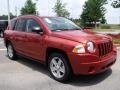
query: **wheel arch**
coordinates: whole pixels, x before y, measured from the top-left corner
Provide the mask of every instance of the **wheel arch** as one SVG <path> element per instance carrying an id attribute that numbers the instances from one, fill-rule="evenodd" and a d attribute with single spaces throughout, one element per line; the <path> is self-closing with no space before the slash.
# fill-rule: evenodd
<path id="1" fill-rule="evenodd" d="M 65 57 L 70 68 L 73 74 L 73 71 L 68 57 L 67 53 L 63 50 L 57 48 L 49 47 L 46 49 L 46 66 L 48 66 L 48 60 L 51 54 L 54 53 L 59 53 L 65 56 Z"/>
<path id="2" fill-rule="evenodd" d="M 5 40 L 4 41 L 6 48 L 9 43 L 11 43 L 12 44 L 10 40 L 7 39 Z"/>

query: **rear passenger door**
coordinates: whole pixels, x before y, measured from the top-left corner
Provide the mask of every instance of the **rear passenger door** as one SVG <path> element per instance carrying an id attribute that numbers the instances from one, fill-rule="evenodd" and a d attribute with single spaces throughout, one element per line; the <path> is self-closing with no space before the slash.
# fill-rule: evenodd
<path id="1" fill-rule="evenodd" d="M 27 41 L 25 40 L 26 36 L 25 33 L 26 35 L 25 31 L 26 25 L 26 19 L 22 18 L 21 18 L 17 20 L 14 28 L 14 34 L 13 32 L 14 37 L 13 40 L 14 40 L 14 44 L 15 48 L 18 53 L 25 54 L 24 47 L 24 43 Z"/>

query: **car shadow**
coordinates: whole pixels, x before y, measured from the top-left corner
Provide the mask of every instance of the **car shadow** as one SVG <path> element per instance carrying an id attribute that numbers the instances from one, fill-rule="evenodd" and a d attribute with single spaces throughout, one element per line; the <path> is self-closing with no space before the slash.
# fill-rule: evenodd
<path id="1" fill-rule="evenodd" d="M 69 82 L 63 84 L 67 84 L 75 86 L 81 86 L 79 87 L 84 86 L 89 86 L 98 84 L 108 78 L 112 73 L 112 69 L 110 69 L 100 74 L 92 75 L 85 75 L 73 76 Z M 40 72 L 46 75 L 48 75 L 48 77 L 52 78 L 49 73 L 46 66 L 38 62 L 34 61 L 21 57 L 20 56 L 18 60 L 17 61 L 17 62 L 22 64 L 32 69 L 33 70 Z"/>
<path id="2" fill-rule="evenodd" d="M 19 63 L 24 65 L 28 67 L 34 71 L 37 71 L 49 76 L 50 76 L 50 75 L 46 66 L 36 61 L 31 60 L 23 57 L 19 57 L 16 61 Z"/>
<path id="3" fill-rule="evenodd" d="M 69 84 L 72 85 L 77 86 L 81 86 L 79 87 L 84 86 L 90 86 L 98 84 L 103 81 L 107 79 L 112 73 L 112 69 L 108 69 L 108 70 L 102 73 L 94 75 L 84 75 L 74 76 Z"/>

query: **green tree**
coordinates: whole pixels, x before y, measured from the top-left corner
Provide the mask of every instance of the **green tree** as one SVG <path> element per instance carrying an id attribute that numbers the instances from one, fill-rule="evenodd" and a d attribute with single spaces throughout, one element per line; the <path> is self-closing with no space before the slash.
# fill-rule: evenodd
<path id="1" fill-rule="evenodd" d="M 24 6 L 25 7 L 22 7 L 21 11 L 21 15 L 36 14 L 36 4 L 31 1 L 33 0 L 27 0 Z"/>
<path id="2" fill-rule="evenodd" d="M 112 6 L 115 8 L 120 8 L 120 0 L 115 0 L 112 2 Z"/>
<path id="3" fill-rule="evenodd" d="M 79 26 L 80 26 L 80 18 L 78 19 L 69 18 L 69 19 Z"/>
<path id="4" fill-rule="evenodd" d="M 8 15 L 1 15 L 0 18 L 0 20 L 8 20 Z M 10 11 L 10 19 L 12 19 L 16 17 L 17 16 L 13 15 Z"/>
<path id="5" fill-rule="evenodd" d="M 63 4 L 61 1 L 62 0 L 57 0 L 55 5 L 53 9 L 57 16 L 68 17 L 69 17 L 70 13 L 67 11 L 65 7 L 66 7 L 66 3 Z"/>
<path id="6" fill-rule="evenodd" d="M 96 22 L 99 22 L 97 21 L 101 22 L 99 21 L 104 17 L 106 10 L 104 7 L 105 4 L 107 4 L 107 0 L 88 0 L 87 2 L 86 0 L 84 7 L 83 6 L 83 11 L 81 15 L 81 23 L 84 27 L 87 23 L 91 24 L 89 23 L 94 23 L 96 27 Z"/>
<path id="7" fill-rule="evenodd" d="M 101 24 L 106 24 L 107 22 L 105 17 L 102 17 L 101 20 Z"/>

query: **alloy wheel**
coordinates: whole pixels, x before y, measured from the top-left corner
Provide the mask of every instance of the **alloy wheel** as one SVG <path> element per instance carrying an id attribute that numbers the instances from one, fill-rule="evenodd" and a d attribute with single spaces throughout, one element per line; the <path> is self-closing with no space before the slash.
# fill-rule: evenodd
<path id="1" fill-rule="evenodd" d="M 60 78 L 64 77 L 65 73 L 65 66 L 62 60 L 60 60 L 62 59 L 58 57 L 54 57 L 54 59 L 53 57 L 50 63 L 50 69 L 52 73 L 54 76 L 54 77 L 59 78 Z"/>

